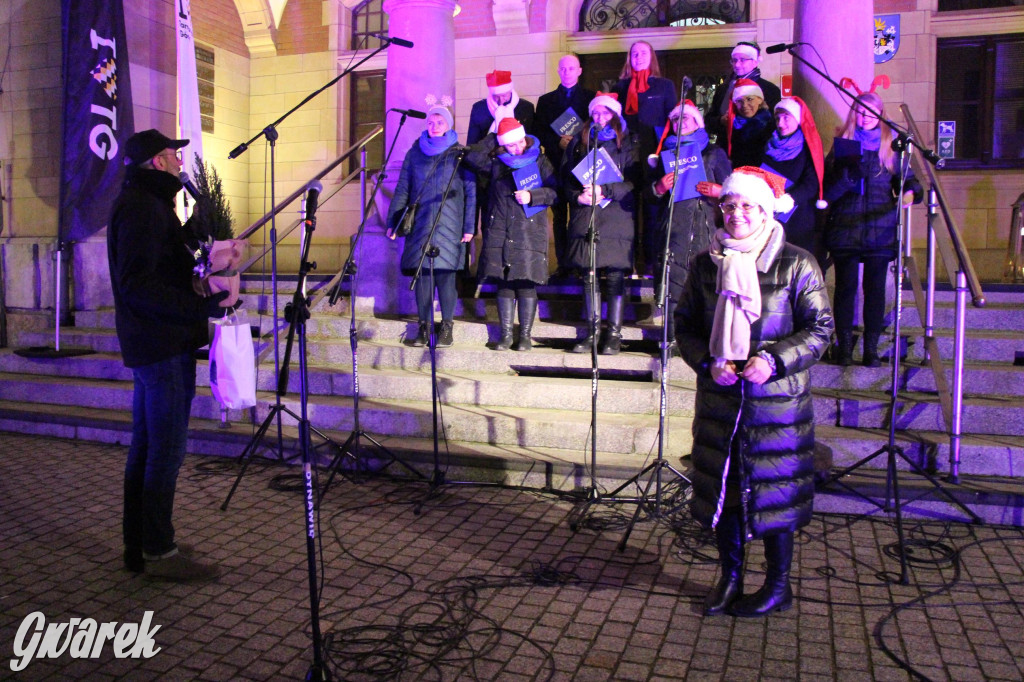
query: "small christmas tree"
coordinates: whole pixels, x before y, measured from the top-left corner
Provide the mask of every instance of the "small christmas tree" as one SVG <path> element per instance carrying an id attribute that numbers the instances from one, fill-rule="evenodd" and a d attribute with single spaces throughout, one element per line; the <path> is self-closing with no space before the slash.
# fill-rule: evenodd
<path id="1" fill-rule="evenodd" d="M 233 219 L 228 201 L 224 193 L 222 181 L 214 167 L 203 160 L 199 155 L 195 153 L 193 166 L 196 186 L 200 193 L 210 199 L 213 210 L 209 220 L 209 234 L 216 240 L 226 240 L 234 238 Z"/>

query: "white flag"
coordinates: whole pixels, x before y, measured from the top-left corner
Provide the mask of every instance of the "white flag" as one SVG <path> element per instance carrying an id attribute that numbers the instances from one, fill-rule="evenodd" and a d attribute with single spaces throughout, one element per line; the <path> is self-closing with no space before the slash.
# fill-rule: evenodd
<path id="1" fill-rule="evenodd" d="M 198 91 L 195 45 L 192 27 L 190 0 L 176 0 L 177 44 L 177 69 L 180 137 L 189 139 L 191 144 L 181 150 L 183 157 L 183 169 L 194 177 L 195 154 L 202 158 L 202 133 Z"/>

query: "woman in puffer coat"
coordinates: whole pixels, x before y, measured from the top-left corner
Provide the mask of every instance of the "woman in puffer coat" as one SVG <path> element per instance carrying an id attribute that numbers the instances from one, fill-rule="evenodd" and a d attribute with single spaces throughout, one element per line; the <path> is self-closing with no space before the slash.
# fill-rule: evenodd
<path id="1" fill-rule="evenodd" d="M 631 142 L 616 94 L 599 92 L 589 105 L 589 114 L 593 125 L 587 125 L 570 143 L 563 158 L 564 193 L 570 208 L 567 254 L 570 266 L 584 272 L 585 302 L 588 322 L 601 312 L 601 293 L 607 301 L 606 327 L 599 341 L 600 354 L 614 355 L 620 352 L 624 301 L 624 279 L 633 266 L 634 242 L 634 218 L 638 206 L 634 191 L 641 179 L 641 168 L 637 150 Z M 571 171 L 589 154 L 594 153 L 592 144 L 606 151 L 623 176 L 622 181 L 594 185 L 594 195 L 589 182 L 584 185 Z M 593 297 L 590 270 L 589 226 L 592 212 L 598 240 L 596 246 L 596 275 L 601 285 L 597 296 Z M 571 350 L 575 353 L 590 352 L 595 341 L 592 325 L 588 324 L 586 333 Z"/>
<path id="2" fill-rule="evenodd" d="M 880 366 L 877 345 L 883 328 L 886 303 L 885 284 L 890 262 L 895 259 L 900 206 L 921 202 L 922 187 L 909 169 L 902 199 L 898 201 L 899 185 L 899 169 L 891 144 L 894 137 L 893 130 L 873 113 L 855 103 L 838 137 L 859 142 L 860 155 L 836 155 L 834 147 L 826 160 L 825 199 L 831 204 L 825 231 L 825 243 L 833 258 L 836 279 L 835 302 L 837 340 L 836 363 L 845 366 L 852 364 L 854 307 L 860 264 L 863 264 L 863 366 L 874 367 Z M 857 98 L 884 116 L 883 100 L 872 91 Z"/>
<path id="3" fill-rule="evenodd" d="M 478 272 L 479 279 L 489 278 L 498 282 L 497 303 L 501 332 L 495 350 L 507 350 L 512 347 L 514 314 L 518 302 L 520 328 L 515 350 L 528 351 L 532 348 L 532 328 L 538 304 L 536 285 L 546 283 L 548 279 L 548 235 L 551 229 L 548 210 L 540 210 L 527 215 L 529 209 L 550 206 L 557 198 L 557 180 L 552 165 L 541 152 L 538 138 L 527 134 L 523 125 L 514 118 L 506 118 L 498 123 L 497 134 L 489 134 L 478 143 L 471 146 L 465 163 L 478 173 L 489 174 L 486 225 Z M 522 170 L 528 176 L 535 163 L 537 176 L 531 183 L 533 189 L 520 189 L 514 173 Z"/>
<path id="4" fill-rule="evenodd" d="M 671 345 L 674 341 L 674 330 L 671 321 L 693 259 L 708 248 L 720 221 L 717 202 L 702 196 L 681 200 L 671 207 L 675 175 L 664 165 L 663 153 L 674 154 L 677 140 L 681 138 L 681 150 L 688 149 L 687 143 L 694 143 L 700 150 L 706 181 L 719 186 L 731 172 L 731 165 L 725 151 L 709 141 L 701 112 L 690 100 L 686 100 L 681 109 L 678 105 L 670 113 L 665 135 L 654 154 L 647 161 L 652 170 L 647 185 L 648 199 L 655 207 L 655 225 L 659 226 L 659 253 L 663 249 L 666 224 L 672 207 L 672 221 L 669 245 L 671 256 L 669 267 L 669 288 L 666 303 L 665 317 L 668 321 L 668 340 Z M 655 273 L 655 290 L 659 287 L 663 269 L 659 255 L 659 265 Z"/>
<path id="5" fill-rule="evenodd" d="M 389 211 L 387 237 L 395 240 L 397 224 L 409 203 L 418 202 L 412 232 L 406 237 L 400 263 L 402 274 L 410 277 L 415 274 L 427 236 L 439 211 L 441 215 L 434 233 L 433 244 L 439 251 L 433 262 L 433 273 L 441 310 L 442 320 L 436 346 L 444 348 L 453 344 L 453 317 L 456 300 L 456 271 L 462 268 L 465 261 L 466 245 L 474 237 L 476 183 L 473 174 L 467 169 L 457 170 L 443 207 L 441 201 L 449 179 L 458 160 L 452 149 L 458 141 L 452 126 L 453 118 L 447 107 L 435 106 L 429 110 L 424 131 L 405 157 Z M 424 266 L 415 289 L 418 319 L 418 333 L 411 345 L 422 346 L 428 344 L 429 321 L 433 314 L 433 292 L 430 285 L 430 260 L 424 260 Z"/>
<path id="6" fill-rule="evenodd" d="M 707 596 L 704 612 L 708 615 L 726 612 L 739 616 L 758 616 L 791 607 L 792 592 L 789 580 L 795 531 L 810 522 L 814 489 L 813 474 L 814 417 L 808 369 L 821 357 L 828 345 L 834 323 L 820 269 L 807 251 L 786 243 L 782 226 L 772 217 L 784 186 L 784 179 L 758 168 L 741 167 L 727 178 L 720 192 L 725 227 L 716 232 L 709 250 L 696 258 L 675 315 L 676 336 L 683 359 L 698 375 L 692 451 L 693 515 L 702 525 L 714 528 L 723 576 Z M 744 543 L 757 538 L 764 539 L 767 573 L 762 589 L 743 597 Z"/>

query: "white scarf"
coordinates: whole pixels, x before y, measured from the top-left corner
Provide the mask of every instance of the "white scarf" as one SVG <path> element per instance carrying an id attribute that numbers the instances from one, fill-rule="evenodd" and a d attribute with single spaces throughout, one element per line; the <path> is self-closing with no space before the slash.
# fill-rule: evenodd
<path id="1" fill-rule="evenodd" d="M 515 118 L 514 111 L 520 99 L 516 91 L 514 89 L 511 93 L 511 98 L 508 104 L 498 106 L 490 95 L 485 99 L 488 109 L 494 118 L 488 132 L 492 133 L 496 133 L 499 122 L 506 118 Z"/>
<path id="2" fill-rule="evenodd" d="M 758 278 L 758 260 L 773 235 L 777 222 L 768 219 L 757 231 L 743 239 L 734 239 L 723 229 L 717 229 L 711 244 L 710 255 L 718 270 L 716 291 L 719 295 L 716 306 L 709 346 L 709 350 L 714 359 L 747 361 L 750 349 L 750 332 L 752 323 L 759 319 L 761 311 L 761 293 Z"/>

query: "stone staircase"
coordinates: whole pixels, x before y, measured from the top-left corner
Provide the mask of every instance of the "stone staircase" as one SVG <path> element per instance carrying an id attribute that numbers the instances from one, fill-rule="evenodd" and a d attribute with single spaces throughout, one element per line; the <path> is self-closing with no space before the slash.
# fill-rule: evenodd
<path id="1" fill-rule="evenodd" d="M 437 351 L 441 451 L 449 480 L 460 477 L 571 489 L 590 480 L 591 356 L 565 352 L 583 325 L 580 283 L 564 282 L 542 288 L 535 349 L 528 353 L 491 351 L 486 345 L 498 336 L 492 289 L 478 299 L 467 289 L 456 310 L 455 345 Z M 111 310 L 77 311 L 76 326 L 61 330 L 63 347 L 92 349 L 96 353 L 56 360 L 25 358 L 8 349 L 0 349 L 0 429 L 126 444 L 130 438 L 131 374 L 121 363 Z M 969 310 L 961 469 L 964 480 L 984 482 L 985 492 L 968 489 L 956 493 L 975 505 L 983 498 L 1003 506 L 992 520 L 1006 520 L 1007 508 L 1024 506 L 1013 491 L 1024 468 L 1024 367 L 1013 363 L 1024 347 L 1024 290 L 987 291 L 987 308 Z M 361 429 L 426 476 L 433 466 L 433 422 L 429 350 L 406 346 L 402 339 L 415 333 L 414 315 L 373 315 L 371 301 L 356 299 Z M 660 369 L 656 351 L 661 327 L 636 322 L 651 315 L 650 282 L 631 280 L 623 354 L 600 357 L 597 412 L 598 474 L 604 485 L 613 486 L 637 473 L 658 451 Z M 888 443 L 890 368 L 837 367 L 822 362 L 812 370 L 818 439 L 823 463 L 845 467 Z M 348 298 L 334 308 L 321 301 L 307 325 L 311 425 L 340 444 L 354 428 L 353 369 Z M 921 365 L 922 331 L 915 309 L 906 308 L 903 326 L 909 352 L 902 366 L 896 418 L 899 444 L 909 459 L 940 474 L 948 469 L 949 449 L 931 371 Z M 271 319 L 259 316 L 258 406 L 252 410 L 228 412 L 226 424 L 209 390 L 207 364 L 201 361 L 189 445 L 194 453 L 238 456 L 275 402 Z M 695 376 L 678 357 L 669 364 L 666 455 L 675 466 L 689 450 Z M 936 307 L 936 335 L 945 358 L 952 355 L 952 296 L 943 293 Z M 272 307 L 268 283 L 249 278 L 242 294 L 251 317 Z M 298 364 L 294 360 L 284 405 L 299 412 Z M 51 333 L 22 333 L 14 348 L 52 344 Z M 294 456 L 294 421 L 284 418 L 285 455 Z M 262 455 L 276 456 L 276 428 L 264 439 Z M 285 281 L 278 292 L 281 311 L 291 298 Z M 382 457 L 371 448 L 364 452 L 371 466 Z M 870 463 L 875 469 L 886 466 L 883 456 Z"/>

